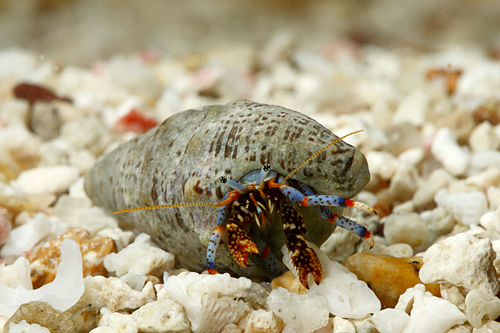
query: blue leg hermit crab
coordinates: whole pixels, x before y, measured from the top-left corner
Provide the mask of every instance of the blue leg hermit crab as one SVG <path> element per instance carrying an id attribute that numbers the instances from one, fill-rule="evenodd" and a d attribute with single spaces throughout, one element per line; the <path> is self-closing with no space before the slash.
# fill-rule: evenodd
<path id="1" fill-rule="evenodd" d="M 283 244 L 287 245 L 302 284 L 307 287 L 307 278 L 310 273 L 318 284 L 321 280 L 322 270 L 316 254 L 306 243 L 306 239 L 319 245 L 327 239 L 338 224 L 373 243 L 370 232 L 355 222 L 341 216 L 338 207 L 354 207 L 374 212 L 369 206 L 347 199 L 358 193 L 366 184 L 370 178 L 365 157 L 355 148 L 347 144 L 314 120 L 298 112 L 281 107 L 254 103 L 249 101 L 235 101 L 226 105 L 206 107 L 184 111 L 169 118 L 156 128 L 122 145 L 99 161 L 86 175 L 85 190 L 93 202 L 118 213 L 131 212 L 120 216 L 127 222 L 141 231 L 148 233 L 162 248 L 175 254 L 180 266 L 200 271 L 206 268 L 212 273 L 216 272 L 215 258 L 217 253 L 217 271 L 230 271 L 243 276 L 270 278 L 284 269 L 276 258 Z M 219 246 L 225 233 L 227 246 Z"/>

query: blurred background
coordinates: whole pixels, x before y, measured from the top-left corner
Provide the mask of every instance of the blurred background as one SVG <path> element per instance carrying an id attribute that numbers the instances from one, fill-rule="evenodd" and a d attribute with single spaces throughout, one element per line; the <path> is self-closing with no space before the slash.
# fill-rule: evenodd
<path id="1" fill-rule="evenodd" d="M 362 0 L 357 1 L 253 0 L 216 0 L 194 1 L 160 0 L 135 1 L 131 0 L 0 0 L 0 49 L 15 47 L 26 49 L 65 65 L 71 64 L 86 65 L 98 59 L 107 59 L 115 54 L 129 54 L 146 49 L 156 51 L 164 55 L 176 56 L 244 45 L 251 48 L 260 48 L 270 36 L 286 30 L 302 48 L 313 48 L 332 40 L 346 39 L 361 44 L 368 43 L 390 48 L 395 47 L 409 48 L 424 52 L 442 49 L 451 45 L 478 46 L 494 54 L 500 53 L 500 3 L 496 0 L 424 0 L 420 1 Z"/>

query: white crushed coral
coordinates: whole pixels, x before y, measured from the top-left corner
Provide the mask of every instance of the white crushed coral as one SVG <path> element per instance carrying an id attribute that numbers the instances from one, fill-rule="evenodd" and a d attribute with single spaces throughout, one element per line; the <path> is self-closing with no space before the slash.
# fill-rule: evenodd
<path id="1" fill-rule="evenodd" d="M 104 267 L 110 272 L 115 272 L 117 276 L 121 276 L 130 273 L 141 275 L 151 274 L 158 275 L 173 268 L 175 261 L 175 257 L 174 255 L 155 246 L 151 243 L 149 235 L 143 233 L 136 237 L 133 243 L 132 243 L 118 253 L 108 254 L 104 260 Z"/>
<path id="2" fill-rule="evenodd" d="M 425 283 L 442 283 L 463 287 L 468 290 L 472 290 L 477 289 L 491 294 L 496 295 L 500 289 L 494 263 L 496 255 L 489 239 L 480 239 L 468 233 L 461 233 L 445 239 L 439 243 L 432 245 L 425 253 L 423 259 L 424 263 L 419 273 L 420 280 Z"/>
<path id="3" fill-rule="evenodd" d="M 106 308 L 101 311 L 102 317 L 97 328 L 91 331 L 92 333 L 103 332 L 169 332 L 190 333 L 190 326 L 183 309 L 180 305 L 168 298 L 163 298 L 156 301 L 148 303 L 144 305 L 129 315 L 125 314 L 115 313 Z"/>
<path id="4" fill-rule="evenodd" d="M 35 290 L 29 290 L 22 287 L 13 288 L 0 283 L 0 315 L 9 317 L 14 313 L 21 304 L 33 301 L 46 301 L 55 309 L 61 311 L 65 311 L 75 304 L 80 298 L 84 291 L 82 267 L 82 258 L 80 250 L 76 242 L 70 239 L 64 239 L 61 245 L 61 261 L 54 281 Z"/>
<path id="5" fill-rule="evenodd" d="M 27 320 L 23 320 L 18 323 L 10 323 L 8 328 L 8 332 L 11 333 L 50 333 L 49 329 L 48 329 L 37 324 L 30 324 L 25 321 Z"/>
<path id="6" fill-rule="evenodd" d="M 470 225 L 472 224 L 479 225 L 480 217 L 488 211 L 486 195 L 482 191 L 462 192 L 450 192 L 449 190 L 441 189 L 435 196 L 435 201 L 439 207 L 441 207 L 450 212 L 457 221 L 463 224 Z"/>
<path id="7" fill-rule="evenodd" d="M 448 128 L 442 128 L 436 132 L 431 149 L 432 153 L 435 158 L 442 163 L 445 169 L 452 174 L 458 176 L 464 174 L 469 166 L 471 156 L 470 151 L 465 147 L 458 146 L 456 135 Z"/>
<path id="8" fill-rule="evenodd" d="M 21 287 L 30 290 L 32 289 L 31 272 L 30 263 L 27 258 L 21 256 L 11 265 L 0 264 L 0 283 L 11 288 Z"/>
<path id="9" fill-rule="evenodd" d="M 282 322 L 280 322 L 272 311 L 267 311 L 263 309 L 259 309 L 251 312 L 247 319 L 247 323 L 246 325 L 245 332 L 251 333 L 252 332 L 256 333 L 259 332 L 278 332 L 282 331 Z"/>
<path id="10" fill-rule="evenodd" d="M 384 224 L 384 234 L 388 245 L 391 245 L 400 243 L 404 243 L 408 244 L 414 248 L 418 247 L 427 241 L 430 235 L 428 227 L 423 219 L 416 213 L 411 212 L 409 213 L 394 213 L 381 220 Z"/>
<path id="11" fill-rule="evenodd" d="M 50 193 L 55 194 L 67 191 L 72 184 L 78 179 L 79 171 L 77 167 L 62 165 L 54 165 L 52 166 L 42 166 L 27 170 L 22 172 L 15 181 L 12 182 L 12 185 L 27 194 L 39 194 Z"/>
<path id="12" fill-rule="evenodd" d="M 411 317 L 405 311 L 397 309 L 388 308 L 373 314 L 372 319 L 371 319 L 375 326 L 377 330 L 381 333 L 396 333 L 403 332 L 409 321 Z"/>
<path id="13" fill-rule="evenodd" d="M 297 332 L 313 331 L 321 328 L 327 325 L 329 316 L 328 304 L 326 297 L 318 294 L 306 294 L 300 295 L 286 290 L 280 287 L 271 291 L 267 301 L 268 308 L 275 313 L 278 317 L 282 319 L 286 326 L 291 328 Z"/>
<path id="14" fill-rule="evenodd" d="M 194 273 L 188 273 L 169 277 L 165 283 L 164 288 L 169 298 L 182 305 L 191 324 L 191 330 L 194 332 L 201 332 L 205 333 L 218 332 L 226 325 L 237 321 L 246 313 L 251 311 L 250 307 L 240 298 L 244 297 L 252 284 L 251 280 L 244 278 L 233 278 L 226 274 L 209 275 Z"/>
<path id="15" fill-rule="evenodd" d="M 30 219 L 27 223 L 13 229 L 12 230 L 5 244 L 0 251 L 0 256 L 4 257 L 9 256 L 20 256 L 23 252 L 31 250 L 38 242 L 50 233 L 51 225 L 51 221 L 49 217 L 42 213 L 38 213 L 35 217 Z"/>
<path id="16" fill-rule="evenodd" d="M 151 301 L 150 298 L 143 294 L 142 292 L 135 290 L 124 281 L 119 278 L 113 277 L 107 278 L 100 276 L 87 276 L 84 280 L 85 291 L 82 296 L 79 302 L 82 304 L 91 304 L 99 309 L 106 307 L 113 311 L 128 310 L 134 310 Z"/>
<path id="17" fill-rule="evenodd" d="M 348 269 L 337 262 L 330 260 L 327 255 L 314 244 L 308 242 L 308 245 L 313 248 L 321 262 L 323 270 L 322 282 L 318 285 L 314 284 L 310 276 L 309 281 L 310 288 L 308 293 L 300 296 L 299 300 L 304 304 L 310 299 L 315 299 L 302 311 L 291 315 L 298 318 L 307 321 L 308 317 L 317 316 L 326 312 L 326 319 L 328 319 L 328 313 L 345 318 L 352 318 L 357 319 L 362 318 L 369 314 L 380 310 L 381 304 L 379 300 L 365 282 L 358 280 L 355 274 L 351 273 Z M 283 246 L 282 251 L 284 255 L 284 263 L 295 275 L 295 270 L 289 257 L 289 253 L 287 247 Z M 270 307 L 276 314 L 282 318 L 287 325 L 289 321 L 295 321 L 297 318 L 285 318 L 282 313 L 277 313 Z M 279 304 L 275 297 L 277 288 L 271 292 L 269 297 L 274 304 Z M 279 292 L 284 295 L 290 293 L 285 290 Z M 287 295 L 287 298 L 296 296 Z M 283 301 L 282 306 L 288 302 Z"/>
<path id="18" fill-rule="evenodd" d="M 471 290 L 467 295 L 465 299 L 466 313 L 469 322 L 473 327 L 477 328 L 481 327 L 485 319 L 493 320 L 497 319 L 500 315 L 500 299 L 497 297 L 479 290 Z"/>
<path id="19" fill-rule="evenodd" d="M 442 333 L 446 332 L 455 325 L 464 323 L 467 319 L 466 315 L 461 312 L 455 305 L 443 299 L 434 296 L 429 292 L 425 292 L 425 285 L 419 284 L 414 287 L 407 290 L 400 298 L 398 303 L 394 309 L 402 311 L 410 315 L 409 321 L 402 332 L 409 333 L 416 333 L 427 332 Z M 398 333 L 396 330 L 394 333 Z"/>

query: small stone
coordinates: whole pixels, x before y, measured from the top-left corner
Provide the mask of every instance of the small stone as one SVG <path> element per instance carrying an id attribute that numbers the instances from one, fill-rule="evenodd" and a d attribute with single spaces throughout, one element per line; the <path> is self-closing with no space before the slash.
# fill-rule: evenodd
<path id="1" fill-rule="evenodd" d="M 376 175 L 380 177 L 385 180 L 391 179 L 396 171 L 398 166 L 398 160 L 391 154 L 387 152 L 370 151 L 366 154 L 366 158 L 370 167 L 370 171 L 372 175 Z"/>
<path id="2" fill-rule="evenodd" d="M 144 275 L 149 274 L 159 276 L 165 271 L 172 269 L 174 265 L 175 259 L 174 255 L 163 250 L 153 245 L 150 240 L 150 236 L 146 234 L 139 234 L 133 243 L 129 245 L 118 253 L 114 254 L 109 254 L 104 260 L 104 265 L 108 271 L 115 272 L 117 276 L 122 276 L 128 273 L 132 273 L 140 275 Z M 141 260 L 137 260 L 137 258 L 141 258 Z"/>
<path id="3" fill-rule="evenodd" d="M 483 215 L 480 219 L 480 225 L 487 230 L 493 232 L 500 233 L 500 207 L 499 205 L 495 212 L 488 211 L 488 212 Z"/>
<path id="4" fill-rule="evenodd" d="M 293 274 L 290 270 L 281 275 L 275 278 L 271 282 L 271 288 L 274 289 L 281 287 L 291 292 L 299 294 L 306 294 L 307 290 Z"/>
<path id="5" fill-rule="evenodd" d="M 438 192 L 435 197 L 435 200 L 438 206 L 443 208 L 447 211 L 451 213 L 454 218 L 459 222 L 466 225 L 472 225 L 470 224 L 478 225 L 481 216 L 488 211 L 486 195 L 482 192 L 478 191 L 466 192 L 452 192 L 443 189 Z"/>
<path id="6" fill-rule="evenodd" d="M 402 163 L 398 163 L 398 167 L 391 180 L 389 188 L 389 192 L 396 202 L 403 202 L 408 200 L 412 198 L 417 188 L 419 178 L 417 169 L 413 166 Z"/>
<path id="7" fill-rule="evenodd" d="M 74 305 L 80 298 L 84 291 L 84 287 L 82 269 L 82 256 L 79 248 L 75 241 L 66 238 L 61 245 L 61 260 L 54 281 L 38 289 L 34 290 L 25 289 L 21 287 L 12 288 L 0 283 L 0 315 L 10 317 L 18 309 L 20 305 L 32 301 L 46 301 L 55 309 L 61 311 L 65 311 Z"/>
<path id="8" fill-rule="evenodd" d="M 73 307 L 63 312 L 55 309 L 47 302 L 34 301 L 28 303 L 22 304 L 16 312 L 11 316 L 6 324 L 7 326 L 24 322 L 32 324 L 38 324 L 47 328 L 51 333 L 76 332 L 88 332 L 97 325 L 97 320 L 98 312 L 91 304 L 82 308 Z"/>
<path id="9" fill-rule="evenodd" d="M 345 318 L 352 318 L 357 319 L 365 317 L 367 314 L 375 312 L 379 310 L 381 305 L 379 300 L 370 288 L 369 289 L 365 282 L 361 281 L 345 267 L 335 261 L 330 260 L 327 255 L 314 244 L 308 242 L 308 244 L 316 253 L 321 263 L 323 271 L 322 281 L 319 285 L 313 284 L 311 276 L 309 284 L 310 288 L 308 293 L 300 296 L 297 300 L 297 302 L 305 303 L 309 302 L 308 298 L 314 299 L 314 302 L 309 303 L 310 309 L 304 315 L 315 313 L 321 313 L 320 308 L 323 302 L 322 299 L 326 300 L 326 308 L 331 314 Z M 287 248 L 283 245 L 282 252 L 284 256 L 283 262 L 296 276 L 296 271 L 291 262 Z M 278 288 L 272 291 L 282 290 Z"/>
<path id="10" fill-rule="evenodd" d="M 231 278 L 229 274 L 203 275 L 194 272 L 176 276 L 170 276 L 164 284 L 164 288 L 169 297 L 183 307 L 191 324 L 191 330 L 194 332 L 219 332 L 227 324 L 236 322 L 246 313 L 250 311 L 249 307 L 241 298 L 246 295 L 247 291 L 252 285 L 251 279 L 243 278 Z"/>
<path id="11" fill-rule="evenodd" d="M 101 276 L 86 276 L 83 281 L 85 286 L 85 291 L 78 302 L 78 304 L 91 304 L 100 310 L 104 307 L 108 308 L 112 311 L 133 310 L 137 309 L 151 300 L 140 291 L 133 290 L 125 281 L 115 277 L 106 278 Z"/>
<path id="12" fill-rule="evenodd" d="M 375 325 L 376 329 L 381 333 L 396 333 L 403 332 L 409 321 L 410 317 L 406 312 L 401 310 L 388 308 L 380 311 L 373 314 L 372 320 Z"/>
<path id="13" fill-rule="evenodd" d="M 60 257 L 60 246 L 65 239 L 71 239 L 75 241 L 80 248 L 83 259 L 83 276 L 94 275 L 103 275 L 108 274 L 103 263 L 105 256 L 116 251 L 115 245 L 113 239 L 101 237 L 97 235 L 91 235 L 88 231 L 81 229 L 73 229 L 61 235 L 29 254 L 28 259 L 31 263 L 33 288 L 38 288 L 54 280 L 56 273 L 56 268 L 59 263 Z"/>
<path id="14" fill-rule="evenodd" d="M 424 123 L 426 119 L 426 113 L 428 108 L 429 100 L 429 96 L 422 91 L 418 90 L 414 90 L 407 96 L 403 99 L 395 113 L 393 117 L 393 124 L 399 124 L 405 122 L 411 123 L 415 125 L 420 125 Z"/>
<path id="15" fill-rule="evenodd" d="M 48 193 L 57 194 L 68 191 L 69 187 L 78 179 L 79 173 L 78 168 L 65 165 L 55 165 L 53 166 L 41 166 L 22 172 L 16 180 L 11 184 L 28 194 L 41 194 Z"/>
<path id="16" fill-rule="evenodd" d="M 163 298 L 156 301 L 145 304 L 137 310 L 131 315 L 137 325 L 137 329 L 141 332 L 183 332 L 187 333 L 190 332 L 190 326 L 183 308 L 179 304 L 168 298 Z"/>
<path id="17" fill-rule="evenodd" d="M 469 176 L 466 180 L 466 184 L 475 186 L 484 190 L 492 186 L 500 186 L 500 168 L 496 167 L 489 167 L 476 174 Z"/>
<path id="18" fill-rule="evenodd" d="M 495 269 L 493 264 L 496 256 L 489 239 L 480 239 L 468 233 L 461 233 L 445 239 L 439 243 L 432 245 L 426 252 L 423 259 L 424 264 L 419 274 L 421 280 L 425 283 L 436 283 L 449 284 L 462 287 L 468 290 L 480 290 L 495 295 L 500 289 Z"/>
<path id="19" fill-rule="evenodd" d="M 9 237 L 0 251 L 0 255 L 4 257 L 7 256 L 16 256 L 20 255 L 24 252 L 29 251 L 39 242 L 50 233 L 51 225 L 51 219 L 46 215 L 42 213 L 38 213 L 35 217 L 30 219 L 24 224 L 13 229 L 10 233 Z"/>
<path id="20" fill-rule="evenodd" d="M 396 306 L 396 310 L 402 310 L 411 316 L 403 332 L 429 332 L 442 333 L 446 332 L 455 325 L 461 324 L 466 321 L 467 317 L 454 305 L 440 298 L 432 296 L 429 292 L 426 292 L 424 286 L 419 284 L 414 287 L 407 290 L 400 298 Z"/>
<path id="21" fill-rule="evenodd" d="M 472 154 L 469 173 L 474 173 L 480 171 L 489 167 L 500 168 L 500 151 L 494 150 L 485 150 Z"/>
<path id="22" fill-rule="evenodd" d="M 465 313 L 465 297 L 466 291 L 465 291 L 461 288 L 455 286 L 451 286 L 441 285 L 440 289 L 442 298 L 457 306 L 458 309 Z"/>
<path id="23" fill-rule="evenodd" d="M 466 171 L 470 162 L 470 153 L 468 149 L 458 145 L 456 137 L 450 129 L 446 128 L 442 128 L 436 133 L 431 149 L 433 155 L 437 160 L 441 162 L 447 171 L 454 175 L 463 175 Z"/>
<path id="24" fill-rule="evenodd" d="M 276 317 L 272 311 L 267 311 L 262 309 L 252 311 L 248 317 L 247 326 L 246 324 L 245 333 L 280 333 L 283 329 L 283 322 Z"/>
<path id="25" fill-rule="evenodd" d="M 471 290 L 467 295 L 465 299 L 466 310 L 466 314 L 469 322 L 473 327 L 478 328 L 482 326 L 482 322 L 486 319 L 493 320 L 497 319 L 500 315 L 500 299 L 490 294 L 477 290 Z"/>
<path id="26" fill-rule="evenodd" d="M 301 295 L 289 292 L 282 288 L 278 288 L 271 291 L 267 301 L 268 308 L 288 326 L 297 332 L 302 332 L 313 331 L 321 328 L 327 325 L 329 316 L 328 304 L 326 298 L 320 294 L 310 295 L 309 294 Z"/>
<path id="27" fill-rule="evenodd" d="M 473 130 L 469 138 L 469 144 L 473 152 L 477 152 L 485 150 L 492 150 L 497 149 L 500 143 L 498 139 L 495 134 L 493 125 L 489 122 L 482 122 Z"/>
<path id="28" fill-rule="evenodd" d="M 421 257 L 400 258 L 396 258 L 386 255 L 377 255 L 369 253 L 360 253 L 352 255 L 348 258 L 345 265 L 352 272 L 361 280 L 366 282 L 375 293 L 381 302 L 383 308 L 393 308 L 397 303 L 400 296 L 409 288 L 421 283 L 418 273 L 422 265 Z M 434 296 L 440 296 L 440 286 L 437 284 L 425 284 L 426 290 L 431 292 Z"/>
<path id="29" fill-rule="evenodd" d="M 390 245 L 398 243 L 404 243 L 408 244 L 414 248 L 416 248 L 425 243 L 429 237 L 429 231 L 427 226 L 417 213 L 395 213 L 385 217 L 382 221 L 384 224 L 384 234 L 388 244 Z"/>
<path id="30" fill-rule="evenodd" d="M 443 169 L 438 169 L 433 171 L 429 177 L 423 180 L 414 194 L 413 199 L 414 206 L 420 209 L 431 208 L 432 205 L 434 205 L 434 198 L 436 193 L 440 190 L 447 187 L 451 183 L 453 179 L 449 173 Z"/>
<path id="31" fill-rule="evenodd" d="M 10 323 L 5 325 L 5 328 L 7 332 L 12 333 L 49 333 L 51 332 L 48 328 L 41 326 L 37 324 L 30 324 L 25 321 L 27 320 L 24 320 L 19 323 Z"/>
<path id="32" fill-rule="evenodd" d="M 488 321 L 479 328 L 473 328 L 472 332 L 475 333 L 493 333 L 500 332 L 500 323 L 496 321 L 491 320 L 489 321 Z"/>
<path id="33" fill-rule="evenodd" d="M 30 277 L 30 273 L 31 271 L 29 262 L 26 258 L 21 256 L 11 265 L 5 265 L 5 263 L 0 264 L 0 283 L 7 286 L 11 288 L 15 288 L 19 286 L 29 290 L 33 289 Z"/>
<path id="34" fill-rule="evenodd" d="M 356 333 L 356 329 L 353 323 L 346 319 L 336 316 L 333 320 L 333 333 Z"/>
<path id="35" fill-rule="evenodd" d="M 494 210 L 495 208 L 500 206 L 500 187 L 496 187 L 492 186 L 487 189 L 487 196 L 490 209 Z"/>
<path id="36" fill-rule="evenodd" d="M 451 232 L 455 226 L 456 222 L 452 215 L 442 207 L 438 207 L 430 211 L 425 211 L 420 214 L 420 216 L 424 222 L 428 227 L 431 234 L 429 241 L 433 241 L 439 237 L 447 234 Z"/>

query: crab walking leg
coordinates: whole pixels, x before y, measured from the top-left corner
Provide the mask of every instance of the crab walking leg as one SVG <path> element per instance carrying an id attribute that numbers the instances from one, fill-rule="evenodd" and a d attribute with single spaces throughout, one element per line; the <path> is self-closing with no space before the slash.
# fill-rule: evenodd
<path id="1" fill-rule="evenodd" d="M 325 206 L 315 206 L 316 209 L 323 219 L 328 220 L 332 219 L 333 218 L 333 214 L 329 207 Z M 311 196 L 316 194 L 311 188 L 303 183 L 299 184 L 306 196 Z"/>
<path id="2" fill-rule="evenodd" d="M 308 275 L 312 274 L 315 282 L 319 284 L 322 278 L 322 266 L 314 250 L 308 246 L 304 237 L 306 230 L 303 216 L 287 202 L 282 202 L 280 205 L 284 230 L 286 238 L 286 245 L 289 251 L 291 252 L 290 257 L 294 266 L 297 270 L 301 284 L 307 288 L 308 288 Z"/>
<path id="3" fill-rule="evenodd" d="M 355 201 L 335 196 L 327 195 L 311 195 L 307 196 L 295 188 L 282 184 L 281 186 L 277 186 L 286 197 L 291 201 L 301 206 L 326 206 L 349 207 L 359 208 L 373 213 L 377 213 L 370 207 L 362 203 Z M 320 215 L 328 221 L 346 229 L 361 237 L 366 239 L 370 248 L 374 246 L 374 241 L 369 231 L 363 226 L 347 218 L 334 214 L 331 218 L 326 218 L 320 211 Z"/>
<path id="4" fill-rule="evenodd" d="M 374 245 L 374 240 L 370 232 L 363 226 L 354 221 L 349 219 L 345 217 L 334 214 L 332 218 L 327 221 L 337 225 L 363 238 L 365 238 L 371 249 Z"/>
<path id="5" fill-rule="evenodd" d="M 217 219 L 217 225 L 214 229 L 211 235 L 207 249 L 206 258 L 207 262 L 206 266 L 209 273 L 212 274 L 217 274 L 215 261 L 218 247 L 225 231 L 228 218 L 229 209 L 229 205 L 226 205 L 219 208 L 219 211 Z M 223 200 L 227 199 L 229 195 L 226 195 Z"/>

